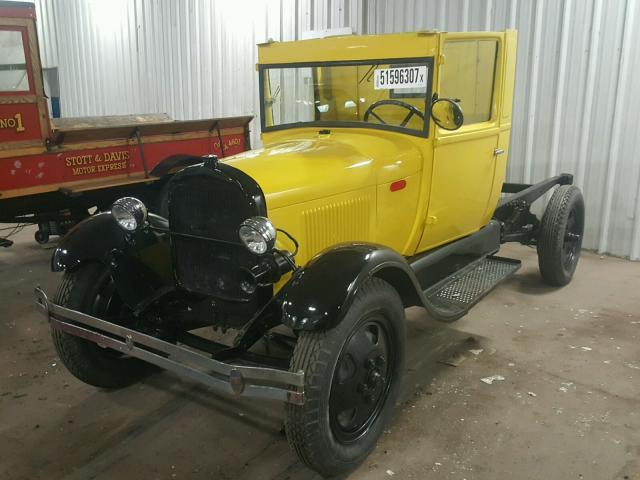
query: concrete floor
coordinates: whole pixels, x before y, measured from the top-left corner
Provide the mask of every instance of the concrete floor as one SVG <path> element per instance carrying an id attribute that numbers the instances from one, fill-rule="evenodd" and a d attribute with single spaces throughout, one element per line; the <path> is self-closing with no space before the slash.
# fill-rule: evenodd
<path id="1" fill-rule="evenodd" d="M 502 255 L 523 259 L 523 268 L 458 322 L 448 326 L 429 321 L 420 309 L 408 310 L 409 346 L 405 392 L 394 419 L 374 452 L 350 479 L 414 478 L 419 479 L 640 479 L 640 264 L 585 252 L 573 283 L 560 290 L 541 285 L 534 250 L 518 246 L 504 248 Z M 318 478 L 297 461 L 281 432 L 282 406 L 220 397 L 203 388 L 160 372 L 141 384 L 120 391 L 108 392 L 89 387 L 69 376 L 56 357 L 45 322 L 32 304 L 32 289 L 37 283 L 52 292 L 59 278 L 47 271 L 51 249 L 34 244 L 31 231 L 24 231 L 13 248 L 0 251 L 0 478 L 7 479 L 138 479 L 204 478 L 209 479 L 301 479 Z M 505 379 L 486 385 L 480 378 L 501 374 Z M 455 368 L 439 361 L 461 358 L 467 358 Z"/>

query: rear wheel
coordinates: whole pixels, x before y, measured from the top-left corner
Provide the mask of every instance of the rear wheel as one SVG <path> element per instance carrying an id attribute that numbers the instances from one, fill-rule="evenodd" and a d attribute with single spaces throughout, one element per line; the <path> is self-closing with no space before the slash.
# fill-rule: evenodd
<path id="1" fill-rule="evenodd" d="M 300 406 L 287 404 L 285 427 L 289 443 L 303 462 L 322 475 L 329 476 L 348 472 L 357 466 L 372 450 L 391 416 L 400 388 L 404 365 L 405 332 L 403 304 L 396 291 L 387 283 L 379 279 L 372 279 L 361 287 L 343 321 L 332 329 L 314 332 L 300 332 L 291 364 L 291 371 L 305 371 L 305 404 Z"/>
<path id="2" fill-rule="evenodd" d="M 544 282 L 552 286 L 563 286 L 569 283 L 573 276 L 580 256 L 584 227 L 584 201 L 580 191 L 576 186 L 565 185 L 557 188 L 553 194 L 543 216 L 537 243 L 537 248 L 540 272 Z"/>
<path id="3" fill-rule="evenodd" d="M 53 343 L 62 362 L 72 375 L 86 383 L 103 388 L 120 388 L 136 382 L 149 372 L 150 368 L 143 362 L 107 348 L 103 348 L 92 342 L 52 328 Z M 128 316 L 128 311 L 117 294 L 114 283 L 107 268 L 101 264 L 86 264 L 71 272 L 66 272 L 54 298 L 54 303 L 115 323 L 122 323 Z"/>

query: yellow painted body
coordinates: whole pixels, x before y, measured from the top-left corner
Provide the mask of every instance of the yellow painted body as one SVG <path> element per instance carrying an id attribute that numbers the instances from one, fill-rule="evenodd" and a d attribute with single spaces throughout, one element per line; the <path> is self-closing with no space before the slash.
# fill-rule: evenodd
<path id="1" fill-rule="evenodd" d="M 295 127 L 262 133 L 264 147 L 227 158 L 225 162 L 247 173 L 259 183 L 266 197 L 268 215 L 274 225 L 291 233 L 301 243 L 297 263 L 302 265 L 323 249 L 342 242 L 373 242 L 387 246 L 406 256 L 411 256 L 473 233 L 488 223 L 497 204 L 505 174 L 510 130 L 515 67 L 516 31 L 472 33 L 444 33 L 426 32 L 372 36 L 349 36 L 259 45 L 259 64 L 281 64 L 433 57 L 433 92 L 453 97 L 458 89 L 468 89 L 461 104 L 474 122 L 454 131 L 444 131 L 430 121 L 427 136 L 361 127 L 331 127 L 329 134 L 317 126 Z M 476 55 L 495 56 L 495 76 L 492 84 L 476 82 L 471 90 L 457 84 L 461 75 L 487 76 L 480 70 L 487 66 L 474 60 Z M 340 108 L 340 92 L 316 92 L 320 100 L 334 102 Z M 278 235 L 280 248 L 292 249 L 285 236 Z M 406 187 L 392 192 L 391 183 L 406 180 Z M 341 75 L 358 75 L 362 73 L 355 65 L 353 71 L 345 70 Z M 336 83 L 335 72 L 318 69 L 318 75 L 333 75 Z M 368 92 L 384 99 L 388 91 Z M 268 105 L 264 113 L 268 128 L 270 114 Z M 496 149 L 505 149 L 504 155 L 495 155 Z M 272 95 L 267 85 L 265 97 Z M 447 57 L 453 67 L 447 70 Z"/>

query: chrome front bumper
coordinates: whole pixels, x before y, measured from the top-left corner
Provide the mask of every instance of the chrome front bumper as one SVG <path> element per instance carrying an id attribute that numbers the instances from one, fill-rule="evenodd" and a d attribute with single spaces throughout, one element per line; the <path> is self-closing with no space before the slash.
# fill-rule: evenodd
<path id="1" fill-rule="evenodd" d="M 220 393 L 276 400 L 299 405 L 304 404 L 304 372 L 296 373 L 272 368 L 236 365 L 216 360 L 187 348 L 164 341 L 159 339 L 53 303 L 42 289 L 37 286 L 35 293 L 38 304 L 42 309 L 52 327 L 70 334 L 90 341 L 104 348 L 110 348 L 152 364 L 181 376 L 201 383 Z"/>

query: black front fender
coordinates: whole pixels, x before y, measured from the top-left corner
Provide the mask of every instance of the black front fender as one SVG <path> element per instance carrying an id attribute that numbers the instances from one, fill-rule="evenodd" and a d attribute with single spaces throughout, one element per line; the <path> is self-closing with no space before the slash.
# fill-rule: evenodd
<path id="1" fill-rule="evenodd" d="M 156 243 L 156 236 L 147 228 L 132 235 L 127 233 L 117 225 L 110 212 L 104 212 L 89 217 L 76 225 L 60 240 L 52 256 L 51 263 L 51 269 L 55 272 L 70 270 L 74 269 L 84 262 L 91 261 L 106 263 L 114 250 L 122 251 L 134 249 L 139 249 Z M 168 230 L 168 224 L 167 220 L 157 215 L 149 214 L 148 219 L 150 226 Z"/>
<path id="2" fill-rule="evenodd" d="M 56 272 L 74 269 L 84 262 L 89 261 L 105 262 L 108 255 L 114 249 L 123 250 L 127 242 L 126 234 L 117 224 L 110 213 L 99 213 L 88 218 L 77 224 L 61 239 L 52 256 L 51 269 Z"/>
<path id="3" fill-rule="evenodd" d="M 282 296 L 282 322 L 294 330 L 319 330 L 333 327 L 342 320 L 361 285 L 372 276 L 381 278 L 390 283 L 397 290 L 406 306 L 422 304 L 416 277 L 406 260 L 393 250 L 379 245 L 359 243 L 340 245 L 319 254 L 304 267 L 295 272 L 291 279 L 278 294 Z"/>
<path id="4" fill-rule="evenodd" d="M 129 235 L 119 227 L 110 213 L 100 213 L 81 222 L 68 232 L 59 243 L 52 256 L 52 271 L 72 271 L 85 263 L 92 262 L 103 263 L 109 270 L 115 281 L 118 292 L 125 303 L 135 311 L 140 311 L 163 291 L 163 287 L 173 286 L 168 241 L 160 241 L 160 236 L 155 234 L 151 229 L 146 228 Z M 150 213 L 149 221 L 152 226 L 164 229 L 169 228 L 166 220 Z"/>

